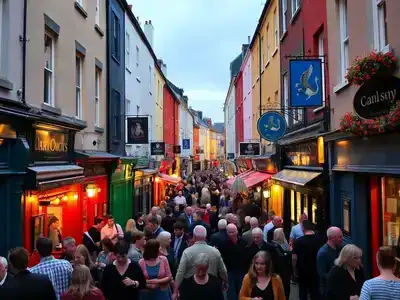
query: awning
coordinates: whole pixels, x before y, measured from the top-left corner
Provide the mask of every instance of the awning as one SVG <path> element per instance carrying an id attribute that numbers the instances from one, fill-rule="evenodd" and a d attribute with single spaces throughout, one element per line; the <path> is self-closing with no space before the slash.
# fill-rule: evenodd
<path id="1" fill-rule="evenodd" d="M 155 174 L 159 172 L 158 171 L 157 169 L 152 169 L 149 168 L 145 169 L 140 169 L 142 170 L 139 170 L 143 172 L 145 176 L 150 176 Z"/>
<path id="2" fill-rule="evenodd" d="M 160 173 L 158 176 L 160 177 L 160 179 L 166 182 L 173 184 L 177 184 L 183 180 L 179 177 L 172 176 L 165 174 Z"/>
<path id="3" fill-rule="evenodd" d="M 244 181 L 248 189 L 258 184 L 271 178 L 272 176 L 272 174 L 263 173 L 261 172 L 255 171 L 244 178 Z"/>
<path id="4" fill-rule="evenodd" d="M 81 182 L 84 180 L 84 168 L 74 165 L 52 165 L 50 166 L 42 166 L 28 167 L 28 179 L 27 188 L 32 189 L 44 190 Z"/>
<path id="5" fill-rule="evenodd" d="M 256 171 L 253 170 L 248 170 L 234 177 L 229 179 L 226 183 L 230 186 L 232 186 L 233 183 L 237 177 L 244 179 L 244 177 L 245 177 L 250 174 Z"/>
<path id="6" fill-rule="evenodd" d="M 120 156 L 116 156 L 107 152 L 97 151 L 88 151 L 84 150 L 82 151 L 75 151 L 74 156 L 75 154 L 75 159 L 83 159 L 97 161 L 103 161 L 118 160 Z"/>
<path id="7" fill-rule="evenodd" d="M 291 184 L 295 184 L 300 186 L 304 186 L 311 181 L 323 173 L 317 172 L 298 170 L 285 169 L 270 177 L 274 180 L 275 180 Z"/>

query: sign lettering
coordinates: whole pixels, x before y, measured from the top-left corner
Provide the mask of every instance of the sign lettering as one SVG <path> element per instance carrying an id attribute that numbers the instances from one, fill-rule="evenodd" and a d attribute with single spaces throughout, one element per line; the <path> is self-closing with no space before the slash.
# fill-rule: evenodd
<path id="1" fill-rule="evenodd" d="M 375 91 L 377 92 L 373 95 L 369 96 L 362 96 L 361 99 L 361 106 L 365 107 L 373 104 L 385 101 L 392 101 L 395 99 L 397 90 L 395 89 L 392 90 L 380 93 L 379 91 Z"/>
<path id="2" fill-rule="evenodd" d="M 68 160 L 69 152 L 69 137 L 68 133 L 59 131 L 52 131 L 42 128 L 37 128 L 35 131 L 34 149 L 35 161 L 50 160 Z"/>

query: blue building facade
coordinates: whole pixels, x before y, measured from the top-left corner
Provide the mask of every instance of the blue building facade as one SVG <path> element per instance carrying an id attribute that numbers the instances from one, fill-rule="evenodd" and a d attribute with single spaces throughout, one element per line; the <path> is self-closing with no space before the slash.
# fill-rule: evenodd
<path id="1" fill-rule="evenodd" d="M 108 149 L 111 153 L 123 156 L 125 153 L 125 38 L 125 20 L 124 7 L 122 2 L 118 0 L 107 0 L 107 53 L 108 69 L 107 84 L 108 88 L 107 92 L 108 98 L 108 130 L 109 134 L 108 143 Z"/>

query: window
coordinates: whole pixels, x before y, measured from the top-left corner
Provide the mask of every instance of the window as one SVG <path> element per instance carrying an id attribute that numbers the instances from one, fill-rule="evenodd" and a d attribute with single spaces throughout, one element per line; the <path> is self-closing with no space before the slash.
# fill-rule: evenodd
<path id="1" fill-rule="evenodd" d="M 152 90 L 152 69 L 150 65 L 149 67 L 149 91 L 151 94 Z"/>
<path id="2" fill-rule="evenodd" d="M 130 67 L 130 36 L 128 32 L 126 32 L 125 35 L 125 52 L 126 50 L 125 61 L 126 67 L 129 71 Z"/>
<path id="3" fill-rule="evenodd" d="M 139 62 L 140 56 L 139 48 L 140 47 L 136 46 L 136 65 L 139 66 Z"/>
<path id="4" fill-rule="evenodd" d="M 274 53 L 278 48 L 279 39 L 278 26 L 278 18 L 276 9 L 275 9 L 273 17 L 274 35 Z"/>
<path id="5" fill-rule="evenodd" d="M 112 92 L 112 108 L 113 124 L 112 128 L 113 138 L 115 140 L 120 140 L 121 138 L 121 115 L 120 117 L 121 111 L 121 97 L 119 92 L 113 89 Z"/>
<path id="6" fill-rule="evenodd" d="M 82 58 L 78 56 L 76 56 L 76 76 L 75 74 L 76 80 L 76 116 L 78 119 L 82 119 Z"/>
<path id="7" fill-rule="evenodd" d="M 100 88 L 101 72 L 100 70 L 96 68 L 95 75 L 95 125 L 99 127 L 100 127 Z"/>
<path id="8" fill-rule="evenodd" d="M 325 41 L 323 32 L 321 33 L 318 38 L 318 56 L 320 57 L 322 65 L 322 70 L 321 77 L 322 75 L 321 82 L 321 88 L 320 86 L 322 93 L 322 107 L 325 107 L 325 62 L 324 41 Z"/>
<path id="9" fill-rule="evenodd" d="M 287 6 L 287 0 L 283 0 L 281 1 L 282 13 L 282 18 L 281 16 L 282 22 L 282 33 L 285 33 L 287 30 L 286 18 Z"/>
<path id="10" fill-rule="evenodd" d="M 96 5 L 95 20 L 95 24 L 100 25 L 100 0 L 96 0 Z"/>
<path id="11" fill-rule="evenodd" d="M 296 14 L 300 7 L 300 0 L 291 0 L 292 18 L 295 14 Z"/>
<path id="12" fill-rule="evenodd" d="M 345 76 L 347 72 L 347 70 L 349 66 L 349 38 L 348 34 L 347 11 L 347 0 L 339 0 L 339 10 L 340 40 L 341 44 L 340 47 L 340 51 L 341 77 L 341 81 L 344 81 Z"/>
<path id="13" fill-rule="evenodd" d="M 289 125 L 289 88 L 288 75 L 287 73 L 283 75 L 283 103 L 284 115 L 287 125 Z"/>
<path id="14" fill-rule="evenodd" d="M 303 108 L 298 108 L 293 110 L 293 118 L 294 124 L 301 123 L 303 121 L 304 113 Z"/>
<path id="15" fill-rule="evenodd" d="M 120 39 L 119 35 L 120 29 L 120 21 L 116 14 L 114 13 L 113 12 L 113 16 L 112 35 L 112 54 L 115 59 L 119 61 L 120 57 L 120 52 L 119 54 L 120 48 Z"/>
<path id="16" fill-rule="evenodd" d="M 376 50 L 380 51 L 385 47 L 386 47 L 388 43 L 387 38 L 387 33 L 386 10 L 386 0 L 372 0 L 373 4 L 373 14 L 374 36 L 374 46 Z"/>
<path id="17" fill-rule="evenodd" d="M 261 47 L 261 69 L 265 68 L 264 67 L 264 51 L 262 46 Z M 264 44 L 264 38 L 265 37 L 261 36 L 260 41 L 260 45 L 262 45 Z"/>
<path id="18" fill-rule="evenodd" d="M 266 59 L 267 63 L 269 62 L 270 58 L 270 41 L 269 30 L 269 26 L 267 26 L 266 37 Z"/>
<path id="19" fill-rule="evenodd" d="M 81 6 L 83 6 L 83 0 L 74 0 Z"/>
<path id="20" fill-rule="evenodd" d="M 126 99 L 126 114 L 128 117 L 131 113 L 131 101 L 128 99 Z"/>
<path id="21" fill-rule="evenodd" d="M 44 64 L 44 103 L 49 105 L 54 106 L 54 50 L 55 50 L 53 37 L 46 33 L 44 35 L 44 57 L 45 55 Z"/>
<path id="22" fill-rule="evenodd" d="M 382 204 L 382 230 L 383 246 L 388 246 L 393 248 L 393 252 L 396 253 L 396 259 L 397 263 L 395 273 L 400 277 L 400 243 L 399 239 L 400 235 L 400 178 L 385 177 L 381 178 Z"/>

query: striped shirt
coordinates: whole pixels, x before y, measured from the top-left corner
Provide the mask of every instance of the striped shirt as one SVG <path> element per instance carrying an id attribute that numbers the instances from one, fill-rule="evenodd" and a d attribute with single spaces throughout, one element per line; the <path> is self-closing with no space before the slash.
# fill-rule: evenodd
<path id="1" fill-rule="evenodd" d="M 372 278 L 374 279 L 366 280 L 362 288 L 361 293 L 359 300 L 400 300 L 400 281 L 385 280 L 378 278 Z"/>

